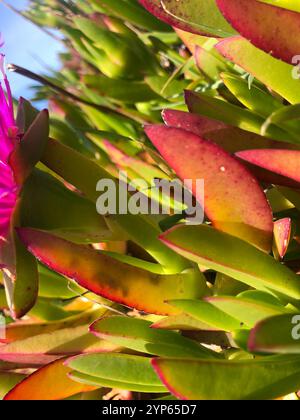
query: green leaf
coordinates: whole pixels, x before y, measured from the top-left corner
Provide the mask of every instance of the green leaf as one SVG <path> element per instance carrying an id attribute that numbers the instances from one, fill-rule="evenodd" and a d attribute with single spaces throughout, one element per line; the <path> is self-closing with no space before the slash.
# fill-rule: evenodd
<path id="1" fill-rule="evenodd" d="M 73 327 L 62 329 L 49 333 L 41 334 L 12 342 L 0 347 L 0 360 L 19 363 L 30 363 L 34 365 L 39 365 L 48 363 L 65 355 L 73 355 L 83 353 L 107 351 L 117 351 L 117 346 L 111 344 L 96 337 L 92 334 L 88 332 L 88 325 Z"/>
<path id="2" fill-rule="evenodd" d="M 198 0 L 187 0 L 184 2 L 179 2 L 175 0 L 139 0 L 152 14 L 169 24 L 185 31 L 200 34 L 208 34 L 222 37 L 223 36 L 229 36 L 235 33 L 231 27 L 222 16 L 216 4 L 215 0 L 208 0 L 199 2 Z"/>
<path id="3" fill-rule="evenodd" d="M 12 316 L 15 318 L 21 318 L 35 305 L 38 295 L 38 275 L 37 262 L 27 250 L 18 237 L 15 231 L 12 231 L 10 239 L 2 249 L 2 261 L 6 268 L 6 269 L 3 273 L 3 277 L 6 293 L 7 302 Z M 13 220 L 11 230 L 15 223 Z"/>
<path id="4" fill-rule="evenodd" d="M 28 179 L 23 189 L 20 210 L 20 222 L 22 226 L 31 227 L 46 230 L 56 234 L 61 237 L 80 243 L 96 243 L 115 239 L 102 216 L 97 213 L 95 205 L 91 201 L 68 189 L 60 182 L 52 176 L 36 169 Z"/>
<path id="5" fill-rule="evenodd" d="M 21 340 L 43 334 L 50 333 L 63 329 L 70 328 L 74 328 L 83 325 L 88 325 L 98 318 L 107 311 L 103 309 L 91 309 L 86 311 L 81 312 L 75 315 L 72 315 L 57 321 L 43 322 L 31 322 L 27 321 L 25 324 L 23 321 L 7 324 L 5 332 L 5 338 L 4 342 L 8 343 Z"/>
<path id="6" fill-rule="evenodd" d="M 240 66 L 270 88 L 279 94 L 288 101 L 293 104 L 300 103 L 299 84 L 299 80 L 294 78 L 293 77 L 293 66 L 276 59 L 255 47 L 248 41 L 241 37 L 232 37 L 218 43 L 217 48 L 220 53 L 227 58 Z"/>
<path id="7" fill-rule="evenodd" d="M 159 376 L 163 382 L 172 393 L 180 399 L 201 400 L 263 400 L 279 398 L 298 390 L 300 386 L 300 357 L 288 357 L 267 358 L 258 360 L 225 361 L 219 360 L 213 361 L 207 360 L 154 359 L 153 364 Z"/>
<path id="8" fill-rule="evenodd" d="M 246 326 L 251 328 L 258 322 L 266 318 L 287 312 L 284 307 L 280 308 L 278 305 L 274 306 L 270 304 L 259 301 L 255 301 L 254 299 L 249 299 L 238 297 L 218 296 L 220 297 L 212 297 L 205 299 L 210 303 L 227 314 L 237 319 L 242 322 Z"/>
<path id="9" fill-rule="evenodd" d="M 247 81 L 239 76 L 229 73 L 222 73 L 221 76 L 223 81 L 226 86 L 240 102 L 252 111 L 256 113 L 262 117 L 267 117 L 275 111 L 283 108 L 283 104 L 279 100 L 273 96 L 269 94 L 256 85 L 252 84 L 250 89 Z"/>
<path id="10" fill-rule="evenodd" d="M 188 91 L 186 93 L 186 102 L 190 112 L 206 116 L 210 118 L 216 119 L 225 123 L 256 134 L 261 134 L 261 128 L 265 121 L 263 118 L 249 110 L 230 103 L 220 99 L 209 96 L 205 94 Z M 268 128 L 265 134 L 266 136 L 276 140 L 284 142 L 291 141 L 288 137 L 288 133 L 279 127 L 272 125 L 268 127 Z"/>
<path id="11" fill-rule="evenodd" d="M 239 239 L 214 229 L 206 225 L 194 227 L 187 226 L 177 227 L 161 235 L 161 240 L 174 250 L 195 262 L 209 268 L 225 274 L 254 288 L 265 291 L 276 292 L 298 300 L 300 299 L 300 286 L 299 277 L 286 267 L 268 255 L 260 251 L 254 247 Z"/>
<path id="12" fill-rule="evenodd" d="M 213 331 L 217 330 L 210 325 L 200 321 L 193 317 L 185 313 L 181 313 L 181 314 L 169 316 L 163 318 L 151 325 L 151 328 L 163 329 L 167 330 L 196 331 L 200 330 L 207 331 Z"/>
<path id="13" fill-rule="evenodd" d="M 264 320 L 258 323 L 251 332 L 248 343 L 248 347 L 249 351 L 259 353 L 267 353 L 296 354 L 300 354 L 300 330 L 299 326 L 300 320 L 300 315 L 296 313 L 292 314 L 288 314 L 275 316 Z"/>
<path id="14" fill-rule="evenodd" d="M 68 182 L 76 187 L 86 195 L 86 197 L 95 202 L 98 198 L 98 194 L 96 190 L 96 187 L 100 179 L 111 179 L 118 183 L 115 179 L 98 165 L 77 152 L 55 141 L 49 140 L 43 160 L 43 163 L 63 178 Z M 117 229 L 117 232 L 125 234 L 129 238 L 143 248 L 159 262 L 164 266 L 167 273 L 179 273 L 190 265 L 184 260 L 158 241 L 158 237 L 161 231 L 158 226 L 154 225 L 149 218 L 141 215 L 134 215 L 128 214 L 122 215 L 109 215 L 106 220 L 112 228 Z M 119 198 L 119 190 L 117 184 L 116 194 Z"/>
<path id="15" fill-rule="evenodd" d="M 119 346 L 124 347 L 141 352 L 159 356 L 174 357 L 213 357 L 214 354 L 195 342 L 186 338 L 175 332 L 159 330 L 151 328 L 151 322 L 143 320 L 125 317 L 114 316 L 100 319 L 91 326 L 90 331 L 97 336 Z"/>
<path id="16" fill-rule="evenodd" d="M 241 328 L 241 324 L 239 320 L 234 318 L 223 311 L 214 306 L 210 303 L 205 301 L 195 300 L 173 300 L 168 302 L 169 303 L 197 320 L 210 326 L 210 330 L 225 331 L 229 332 Z"/>
<path id="17" fill-rule="evenodd" d="M 67 376 L 74 381 L 79 383 L 92 386 L 109 388 L 118 389 L 129 391 L 147 393 L 164 393 L 168 390 L 162 385 L 155 386 L 153 385 L 138 384 L 129 382 L 124 382 L 116 380 L 112 380 L 109 378 L 103 378 L 85 374 L 79 372 L 73 371 Z"/>
<path id="18" fill-rule="evenodd" d="M 50 270 L 46 267 L 40 264 L 38 265 L 39 277 L 39 297 L 50 298 L 68 299 L 76 297 L 80 293 L 84 293 L 84 289 L 82 289 L 74 283 L 75 284 L 70 285 L 70 281 L 64 277 Z"/>
<path id="19" fill-rule="evenodd" d="M 130 384 L 137 384 L 145 386 L 152 386 L 162 387 L 162 385 L 154 370 L 151 365 L 151 359 L 146 357 L 123 354 L 112 353 L 108 354 L 93 354 L 77 356 L 67 360 L 67 366 L 78 372 L 111 381 L 124 382 Z"/>

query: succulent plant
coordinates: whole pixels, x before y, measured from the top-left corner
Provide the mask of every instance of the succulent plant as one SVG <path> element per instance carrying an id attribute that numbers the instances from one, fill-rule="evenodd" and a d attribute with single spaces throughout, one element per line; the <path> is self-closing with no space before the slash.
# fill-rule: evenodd
<path id="1" fill-rule="evenodd" d="M 62 56 L 62 71 L 48 76 L 37 76 L 18 66 L 13 68 L 43 84 L 35 96 L 50 99 L 50 132 L 47 112 L 38 113 L 26 100 L 21 100 L 16 122 L 7 124 L 8 107 L 4 98 L 0 105 L 0 139 L 4 149 L 7 137 L 16 144 L 14 152 L 2 159 L 14 174 L 17 209 L 9 217 L 11 235 L 1 247 L 4 285 L 0 290 L 0 306 L 6 326 L 0 349 L 0 395 L 7 400 L 30 399 L 133 399 L 242 400 L 296 398 L 300 387 L 300 242 L 299 238 L 300 196 L 299 80 L 297 66 L 300 9 L 296 1 L 220 0 L 125 0 L 55 1 L 33 1 L 24 15 L 45 29 L 59 28 L 67 51 Z M 187 223 L 187 212 L 174 201 L 168 214 L 155 215 L 114 212 L 101 215 L 96 213 L 97 183 L 104 179 L 111 181 L 118 196 L 121 190 L 116 178 L 120 170 L 127 172 L 129 184 L 141 178 L 149 188 L 134 186 L 146 199 L 155 179 L 191 181 L 190 191 L 205 210 L 205 221 L 197 226 Z M 204 196 L 195 187 L 197 180 L 204 180 Z M 160 206 L 170 200 L 170 196 L 155 196 Z M 0 211 L 7 224 L 8 211 L 3 206 Z M 13 254 L 13 268 L 6 263 Z M 33 373 L 18 373 L 28 367 Z M 131 195 L 125 194 L 124 202 L 130 201 Z"/>

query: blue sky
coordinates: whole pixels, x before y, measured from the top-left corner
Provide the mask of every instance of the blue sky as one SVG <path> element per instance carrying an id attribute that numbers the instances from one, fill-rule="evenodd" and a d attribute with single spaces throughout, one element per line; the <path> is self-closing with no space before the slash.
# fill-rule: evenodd
<path id="1" fill-rule="evenodd" d="M 7 63 L 14 63 L 20 65 L 38 73 L 43 73 L 43 63 L 53 68 L 57 68 L 59 64 L 57 57 L 58 52 L 62 49 L 62 45 L 51 38 L 29 22 L 7 9 L 4 5 L 0 3 L 0 31 L 5 41 L 5 45 L 2 51 L 6 54 L 6 59 Z M 23 96 L 30 100 L 32 94 L 29 88 L 32 83 L 31 81 L 15 74 L 8 74 L 11 83 L 13 92 L 15 97 Z M 8 0 L 7 2 L 19 9 L 25 8 L 28 2 L 27 0 Z"/>

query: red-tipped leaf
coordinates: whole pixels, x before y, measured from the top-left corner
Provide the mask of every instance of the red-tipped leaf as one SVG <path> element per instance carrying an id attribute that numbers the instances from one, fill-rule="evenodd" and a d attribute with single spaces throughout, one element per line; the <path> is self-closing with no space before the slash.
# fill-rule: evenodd
<path id="1" fill-rule="evenodd" d="M 257 47 L 290 64 L 294 56 L 298 55 L 300 50 L 300 14 L 296 12 L 279 7 L 256 0 L 217 0 L 217 4 L 220 10 L 229 23 L 244 37 L 250 41 Z"/>
<path id="2" fill-rule="evenodd" d="M 216 228 L 245 240 L 266 251 L 270 250 L 272 239 L 273 226 L 271 210 L 264 194 L 257 181 L 242 164 L 217 145 L 194 134 L 180 129 L 156 125 L 146 127 L 147 135 L 166 161 L 182 180 L 193 179 L 193 192 L 197 199 L 202 200 L 202 196 L 197 196 L 196 180 L 203 179 L 205 183 L 204 204 L 205 212 Z"/>

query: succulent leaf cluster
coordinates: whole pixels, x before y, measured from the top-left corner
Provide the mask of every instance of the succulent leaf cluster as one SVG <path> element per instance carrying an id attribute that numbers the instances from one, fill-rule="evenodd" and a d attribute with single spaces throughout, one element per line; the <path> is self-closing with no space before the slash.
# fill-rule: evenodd
<path id="1" fill-rule="evenodd" d="M 0 290 L 0 396 L 8 400 L 29 399 L 134 399 L 241 400 L 297 398 L 300 385 L 300 77 L 300 8 L 296 0 L 276 0 L 31 0 L 28 10 L 19 12 L 65 45 L 60 71 L 40 76 L 16 65 L 13 69 L 36 81 L 35 99 L 49 99 L 50 119 L 46 111 L 38 112 L 28 101 L 20 100 L 16 122 L 15 150 L 8 162 L 18 184 L 17 196 L 8 234 L 0 248 L 2 276 Z M 205 219 L 202 225 L 189 225 L 185 208 L 177 215 L 174 201 L 168 214 L 96 214 L 97 184 L 102 178 L 111 180 L 119 193 L 117 179 L 119 171 L 126 171 L 129 183 L 140 177 L 150 188 L 139 190 L 147 198 L 153 179 L 205 181 L 204 197 L 191 187 L 195 199 L 204 207 Z M 162 205 L 171 197 L 157 196 L 156 200 Z"/>

